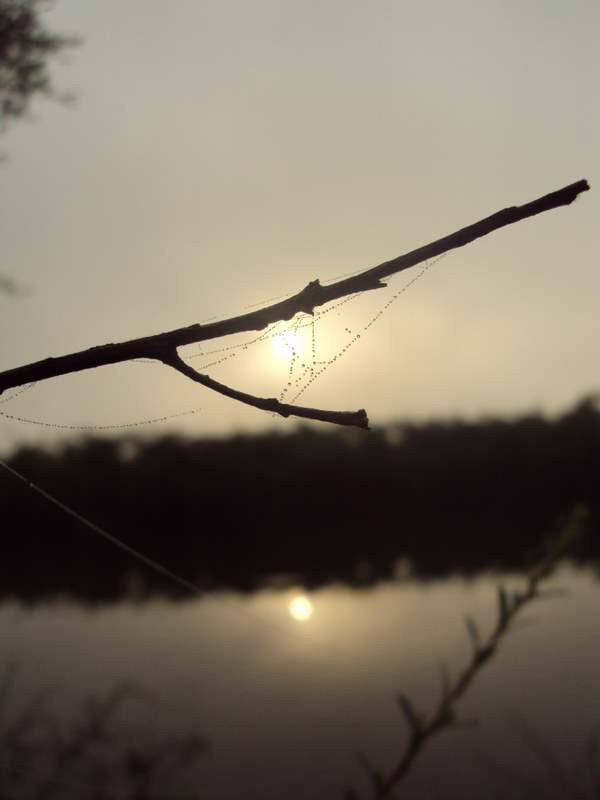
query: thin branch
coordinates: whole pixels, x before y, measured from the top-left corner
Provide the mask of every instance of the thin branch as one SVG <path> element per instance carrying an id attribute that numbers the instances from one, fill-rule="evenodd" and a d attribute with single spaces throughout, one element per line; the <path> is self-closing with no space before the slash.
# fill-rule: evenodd
<path id="1" fill-rule="evenodd" d="M 384 279 L 452 249 L 463 246 L 502 227 L 552 209 L 571 204 L 580 193 L 590 189 L 587 181 L 581 180 L 524 205 L 509 207 L 436 241 L 349 278 L 324 286 L 316 279 L 295 295 L 283 301 L 250 313 L 204 325 L 198 324 L 120 343 L 111 343 L 55 358 L 49 358 L 0 373 L 0 395 L 7 389 L 79 371 L 141 358 L 156 359 L 165 363 L 165 353 L 170 354 L 178 347 L 248 331 L 262 330 L 271 323 L 292 318 L 299 312 L 314 314 L 314 308 L 355 293 L 385 287 Z M 200 383 L 223 394 L 251 405 L 280 413 L 342 424 L 358 424 L 344 412 L 323 412 L 316 409 L 301 409 L 303 413 L 281 404 L 279 408 L 263 405 L 274 403 L 223 386 L 205 377 Z M 355 412 L 362 428 L 362 413 Z"/>
<path id="2" fill-rule="evenodd" d="M 284 417 L 295 416 L 301 418 L 323 421 L 341 425 L 354 426 L 366 429 L 370 427 L 365 409 L 361 409 L 355 412 L 349 411 L 330 411 L 292 405 L 279 402 L 276 398 L 261 398 L 229 387 L 203 374 L 199 373 L 181 359 L 181 358 L 175 349 L 170 355 L 163 356 L 162 361 L 192 380 L 223 395 L 259 409 L 276 413 Z"/>
<path id="3" fill-rule="evenodd" d="M 456 706 L 483 667 L 494 655 L 502 638 L 506 635 L 515 618 L 525 605 L 542 596 L 539 587 L 540 582 L 550 576 L 559 562 L 573 547 L 576 541 L 582 536 L 587 518 L 586 508 L 576 507 L 558 538 L 541 562 L 530 572 L 524 590 L 508 595 L 502 586 L 498 588 L 498 609 L 496 623 L 488 638 L 483 641 L 471 617 L 467 618 L 467 630 L 473 648 L 471 657 L 466 667 L 452 683 L 444 673 L 441 697 L 436 708 L 428 718 L 416 711 L 407 697 L 402 694 L 397 700 L 409 730 L 409 736 L 403 752 L 395 766 L 385 775 L 373 768 L 371 773 L 378 776 L 377 781 L 371 781 L 372 800 L 386 800 L 404 779 L 425 745 L 434 735 L 447 728 L 473 724 L 458 719 Z"/>

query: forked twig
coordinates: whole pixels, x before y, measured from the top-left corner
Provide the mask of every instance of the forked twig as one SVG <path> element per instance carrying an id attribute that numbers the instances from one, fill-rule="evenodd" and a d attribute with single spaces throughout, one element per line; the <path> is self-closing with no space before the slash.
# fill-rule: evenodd
<path id="1" fill-rule="evenodd" d="M 450 680 L 446 670 L 442 671 L 442 692 L 438 705 L 428 717 L 416 711 L 408 698 L 404 695 L 398 696 L 398 704 L 409 730 L 409 736 L 403 752 L 395 765 L 386 773 L 376 769 L 362 755 L 361 762 L 369 777 L 372 800 L 385 800 L 402 782 L 426 744 L 434 735 L 447 728 L 462 727 L 473 723 L 457 718 L 456 705 L 466 692 L 479 672 L 495 653 L 501 640 L 518 614 L 526 604 L 545 595 L 539 588 L 541 582 L 552 574 L 560 560 L 571 550 L 575 542 L 582 536 L 588 512 L 582 507 L 576 507 L 558 537 L 545 556 L 528 575 L 524 590 L 516 591 L 509 595 L 502 586 L 498 586 L 498 611 L 495 625 L 489 636 L 483 640 L 475 623 L 469 616 L 465 621 L 472 648 L 471 657 L 467 665 L 454 681 Z M 350 788 L 346 793 L 346 800 L 358 800 L 358 794 Z"/>
<path id="2" fill-rule="evenodd" d="M 385 287 L 385 278 L 453 249 L 463 246 L 500 228 L 546 211 L 572 203 L 580 193 L 590 189 L 587 181 L 581 180 L 521 206 L 509 207 L 431 243 L 351 277 L 323 286 L 317 278 L 295 295 L 265 308 L 232 318 L 207 324 L 198 324 L 120 343 L 111 343 L 55 358 L 49 358 L 19 367 L 0 372 L 0 394 L 8 389 L 70 373 L 140 358 L 153 359 L 178 369 L 183 374 L 206 387 L 244 403 L 285 416 L 295 416 L 359 427 L 368 428 L 368 419 L 365 411 L 349 412 L 324 411 L 280 403 L 274 399 L 261 398 L 229 387 L 192 370 L 180 358 L 176 350 L 181 346 L 249 331 L 261 330 L 272 323 L 293 318 L 299 312 L 314 314 L 314 308 L 355 293 Z"/>

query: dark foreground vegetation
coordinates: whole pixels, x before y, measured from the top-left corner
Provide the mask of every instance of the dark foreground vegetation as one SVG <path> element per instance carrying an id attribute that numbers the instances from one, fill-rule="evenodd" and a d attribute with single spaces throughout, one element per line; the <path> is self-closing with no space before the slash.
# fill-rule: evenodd
<path id="1" fill-rule="evenodd" d="M 361 585 L 391 576 L 401 558 L 420 578 L 495 568 L 527 568 L 538 558 L 545 541 L 576 502 L 585 504 L 590 512 L 589 536 L 576 558 L 596 561 L 600 555 L 599 536 L 600 410 L 590 397 L 554 421 L 535 415 L 504 421 L 404 423 L 381 431 L 299 429 L 288 435 L 235 436 L 228 439 L 143 438 L 85 439 L 52 451 L 24 448 L 14 454 L 9 463 L 37 484 L 106 529 L 182 576 L 207 588 L 228 587 L 249 591 L 275 575 L 288 574 L 310 586 L 334 580 Z M 4 472 L 0 476 L 1 522 L 4 544 L 0 593 L 31 600 L 66 593 L 89 601 L 115 599 L 129 590 L 177 593 L 178 587 L 153 575 Z"/>

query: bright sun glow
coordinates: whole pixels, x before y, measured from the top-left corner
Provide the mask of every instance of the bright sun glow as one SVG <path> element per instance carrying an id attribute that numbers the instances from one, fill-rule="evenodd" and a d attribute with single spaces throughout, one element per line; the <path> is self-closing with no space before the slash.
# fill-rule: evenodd
<path id="1" fill-rule="evenodd" d="M 290 329 L 276 335 L 272 339 L 272 344 L 275 352 L 280 358 L 288 360 L 295 354 L 300 354 L 302 347 L 302 343 L 300 337 Z"/>
<path id="2" fill-rule="evenodd" d="M 313 605 L 307 597 L 303 595 L 297 595 L 289 602 L 289 612 L 293 619 L 300 621 L 306 621 L 313 615 Z"/>

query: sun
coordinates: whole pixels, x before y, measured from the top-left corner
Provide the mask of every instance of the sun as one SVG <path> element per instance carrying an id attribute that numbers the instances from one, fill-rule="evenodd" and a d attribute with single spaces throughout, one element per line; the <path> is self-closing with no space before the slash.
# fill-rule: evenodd
<path id="1" fill-rule="evenodd" d="M 313 615 L 313 603 L 304 595 L 298 595 L 293 597 L 289 604 L 288 609 L 292 618 L 298 621 L 307 621 Z"/>
<path id="2" fill-rule="evenodd" d="M 300 336 L 291 330 L 286 330 L 272 337 L 272 345 L 275 352 L 281 359 L 289 360 L 295 355 L 299 355 L 302 349 L 302 342 Z"/>

